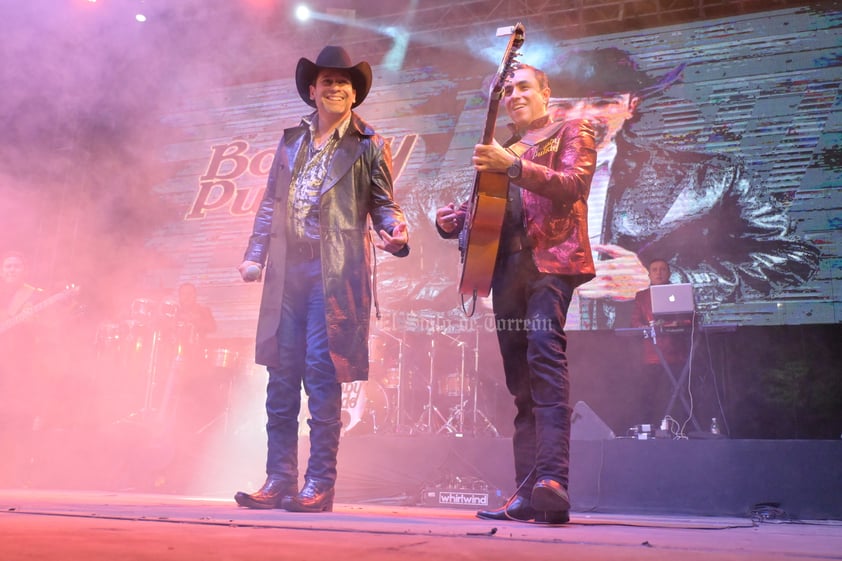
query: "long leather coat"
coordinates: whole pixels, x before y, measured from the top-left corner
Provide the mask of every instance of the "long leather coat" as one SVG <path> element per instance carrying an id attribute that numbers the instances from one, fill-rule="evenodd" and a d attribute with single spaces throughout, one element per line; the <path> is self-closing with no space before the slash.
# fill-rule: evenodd
<path id="1" fill-rule="evenodd" d="M 389 145 L 366 123 L 352 112 L 350 126 L 337 147 L 321 189 L 319 204 L 321 254 L 329 348 L 339 382 L 366 380 L 368 376 L 368 342 L 371 302 L 371 271 L 372 245 L 369 235 L 369 215 L 375 231 L 384 230 L 391 233 L 397 224 L 405 221 L 402 209 L 394 202 L 391 154 Z M 255 361 L 259 364 L 280 367 L 277 335 L 284 291 L 289 189 L 292 177 L 291 165 L 303 143 L 309 142 L 309 127 L 304 120 L 299 125 L 285 130 L 269 173 L 266 191 L 257 212 L 244 259 L 264 264 L 264 285 L 257 328 Z M 409 250 L 407 246 L 394 255 L 405 256 Z"/>

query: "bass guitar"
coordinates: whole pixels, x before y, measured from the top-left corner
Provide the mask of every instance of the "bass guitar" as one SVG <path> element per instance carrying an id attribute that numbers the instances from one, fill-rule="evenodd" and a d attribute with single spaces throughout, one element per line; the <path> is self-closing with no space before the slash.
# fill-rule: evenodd
<path id="1" fill-rule="evenodd" d="M 0 335 L 21 323 L 30 319 L 45 309 L 78 293 L 80 288 L 74 285 L 70 285 L 64 290 L 44 300 L 33 306 L 25 308 L 19 313 L 1 322 L 0 323 Z"/>
<path id="2" fill-rule="evenodd" d="M 477 172 L 471 197 L 468 202 L 465 224 L 459 236 L 459 245 L 462 268 L 458 290 L 462 298 L 463 310 L 471 316 L 475 308 L 476 298 L 488 296 L 500 241 L 500 236 L 506 207 L 509 182 L 507 175 L 499 173 Z M 491 85 L 486 120 L 481 142 L 487 145 L 493 142 L 496 121 L 500 102 L 503 96 L 506 80 L 513 74 L 515 62 L 525 38 L 525 28 L 520 22 L 511 28 L 508 45 Z M 465 307 L 465 295 L 473 299 L 469 312 Z"/>

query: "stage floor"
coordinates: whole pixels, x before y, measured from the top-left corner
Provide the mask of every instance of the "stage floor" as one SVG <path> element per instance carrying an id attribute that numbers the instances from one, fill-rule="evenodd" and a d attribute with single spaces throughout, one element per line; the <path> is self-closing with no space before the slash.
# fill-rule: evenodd
<path id="1" fill-rule="evenodd" d="M 368 561 L 416 559 L 479 559 L 486 561 L 521 559 L 622 560 L 751 560 L 842 559 L 842 522 L 802 521 L 795 523 L 754 522 L 746 518 L 612 515 L 572 512 L 569 525 L 543 526 L 512 522 L 492 522 L 474 518 L 474 510 L 358 504 L 336 504 L 333 513 L 309 514 L 289 513 L 283 510 L 255 511 L 237 507 L 231 499 L 169 495 L 127 494 L 88 491 L 0 490 L 0 559 L 7 561 L 30 560 L 97 561 L 161 559 L 174 560 L 293 559 L 297 560 L 364 559 Z"/>

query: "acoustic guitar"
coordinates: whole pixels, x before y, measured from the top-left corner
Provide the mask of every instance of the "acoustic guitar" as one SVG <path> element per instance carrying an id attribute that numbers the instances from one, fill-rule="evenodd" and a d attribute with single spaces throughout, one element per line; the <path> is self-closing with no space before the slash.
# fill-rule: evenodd
<path id="1" fill-rule="evenodd" d="M 471 197 L 468 202 L 465 223 L 459 237 L 462 270 L 458 290 L 462 296 L 463 310 L 472 315 L 477 297 L 488 296 L 500 241 L 500 236 L 506 207 L 509 182 L 506 174 L 486 172 L 477 172 Z M 512 29 L 508 45 L 491 85 L 485 126 L 481 140 L 481 144 L 492 144 L 499 106 L 504 92 L 506 80 L 513 74 L 515 62 L 525 38 L 525 28 L 518 22 Z M 473 300 L 470 313 L 465 308 L 465 295 Z"/>

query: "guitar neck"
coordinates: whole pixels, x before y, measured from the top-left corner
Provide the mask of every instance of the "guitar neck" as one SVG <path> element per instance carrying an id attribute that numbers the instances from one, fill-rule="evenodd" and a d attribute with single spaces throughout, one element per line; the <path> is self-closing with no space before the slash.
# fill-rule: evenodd
<path id="1" fill-rule="evenodd" d="M 72 287 L 67 289 L 63 293 L 56 294 L 37 304 L 24 310 L 12 317 L 0 323 L 0 334 L 23 322 L 29 319 L 43 310 L 70 296 L 78 291 L 78 287 Z"/>
<path id="2" fill-rule="evenodd" d="M 486 121 L 481 140 L 481 144 L 488 145 L 492 144 L 494 137 L 496 121 L 499 109 L 500 99 L 495 97 L 495 94 L 492 94 L 488 107 Z"/>
<path id="3" fill-rule="evenodd" d="M 478 297 L 486 297 L 490 292 L 491 284 L 507 202 L 509 183 L 507 175 L 498 173 L 477 172 L 472 194 L 469 201 L 465 225 L 460 234 L 459 241 L 462 265 L 462 272 L 458 288 L 460 294 L 471 297 L 474 306 Z M 523 42 L 524 28 L 519 22 L 513 29 L 508 45 L 489 93 L 487 116 L 481 140 L 481 144 L 488 145 L 493 143 L 498 110 L 504 92 L 507 78 L 512 74 L 517 50 Z M 472 315 L 475 309 L 473 305 L 467 310 L 463 298 L 463 310 L 468 316 Z"/>
<path id="4" fill-rule="evenodd" d="M 517 23 L 511 30 L 511 35 L 505 52 L 503 56 L 489 92 L 489 101 L 486 121 L 481 140 L 482 144 L 488 145 L 493 143 L 496 122 L 500 103 L 504 93 L 506 80 L 512 75 L 516 59 L 519 54 L 518 50 L 523 44 L 525 37 L 525 29 L 521 23 Z"/>

